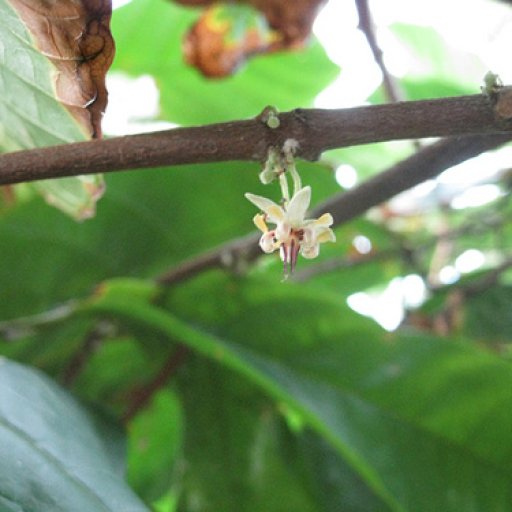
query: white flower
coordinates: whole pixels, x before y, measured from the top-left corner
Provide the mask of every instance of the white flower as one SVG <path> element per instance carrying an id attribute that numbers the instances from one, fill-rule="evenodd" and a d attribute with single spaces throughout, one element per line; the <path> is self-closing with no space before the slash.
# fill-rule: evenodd
<path id="1" fill-rule="evenodd" d="M 307 186 L 298 190 L 286 205 L 282 207 L 267 198 L 249 193 L 245 194 L 246 198 L 262 210 L 264 214 L 257 214 L 254 218 L 254 223 L 263 233 L 260 240 L 260 246 L 264 252 L 270 253 L 279 248 L 284 263 L 285 275 L 294 271 L 299 252 L 306 258 L 315 258 L 319 253 L 319 247 L 322 242 L 335 241 L 335 235 L 330 227 L 333 222 L 332 216 L 327 213 L 316 219 L 304 219 L 311 197 L 311 188 Z M 269 230 L 267 223 L 275 224 L 275 229 Z"/>

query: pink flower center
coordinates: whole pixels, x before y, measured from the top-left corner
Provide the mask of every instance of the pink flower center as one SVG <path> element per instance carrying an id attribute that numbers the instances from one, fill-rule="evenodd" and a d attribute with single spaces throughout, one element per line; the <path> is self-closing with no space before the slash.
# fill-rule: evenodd
<path id="1" fill-rule="evenodd" d="M 293 229 L 292 227 L 288 239 L 281 246 L 281 255 L 283 262 L 283 269 L 285 277 L 287 277 L 294 272 L 296 265 L 298 256 L 302 242 L 304 238 L 304 229 Z"/>

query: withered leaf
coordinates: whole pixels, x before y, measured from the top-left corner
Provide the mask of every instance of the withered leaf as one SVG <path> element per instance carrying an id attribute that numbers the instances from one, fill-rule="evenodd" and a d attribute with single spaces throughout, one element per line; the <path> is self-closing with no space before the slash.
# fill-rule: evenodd
<path id="1" fill-rule="evenodd" d="M 105 83 L 105 75 L 112 62 L 114 54 L 114 43 L 110 30 L 110 21 L 112 9 L 111 0 L 9 0 L 11 4 L 31 33 L 37 47 L 53 64 L 56 70 L 55 77 L 55 95 L 70 111 L 91 137 L 97 138 L 101 137 L 101 119 L 107 104 L 107 91 Z"/>
<path id="2" fill-rule="evenodd" d="M 173 0 L 177 3 L 190 6 L 203 6 L 207 7 L 199 19 L 189 31 L 184 40 L 184 51 L 187 62 L 200 70 L 207 77 L 222 77 L 232 74 L 246 59 L 255 54 L 273 52 L 279 50 L 301 47 L 310 35 L 313 23 L 318 12 L 326 0 L 296 0 L 292 2 L 285 0 L 240 0 L 234 3 L 220 4 L 214 0 Z M 234 8 L 242 5 L 250 6 L 260 12 L 268 29 L 256 28 L 248 23 L 240 36 L 240 24 L 245 22 L 246 13 L 239 11 L 239 16 Z M 232 11 L 231 23 L 226 15 L 219 21 L 221 10 Z"/>
<path id="3" fill-rule="evenodd" d="M 277 41 L 276 37 L 267 27 L 261 14 L 254 10 L 250 13 L 251 21 L 247 18 L 246 13 L 242 14 L 232 7 L 228 7 L 228 13 L 222 5 L 215 5 L 205 10 L 199 21 L 188 32 L 183 43 L 184 56 L 187 63 L 197 68 L 207 77 L 223 77 L 231 74 L 251 55 L 262 52 L 269 51 L 273 43 Z M 261 20 L 264 23 L 256 23 Z"/>
<path id="4" fill-rule="evenodd" d="M 311 33 L 313 23 L 321 7 L 325 4 L 327 0 L 295 0 L 292 2 L 285 0 L 248 0 L 252 5 L 263 13 L 268 21 L 270 27 L 278 31 L 283 36 L 283 48 L 288 48 L 296 45 L 301 46 Z"/>

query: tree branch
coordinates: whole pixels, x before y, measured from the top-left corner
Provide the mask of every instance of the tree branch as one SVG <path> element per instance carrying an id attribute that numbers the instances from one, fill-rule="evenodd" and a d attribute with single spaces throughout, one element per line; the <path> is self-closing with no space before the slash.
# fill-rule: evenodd
<path id="1" fill-rule="evenodd" d="M 512 119 L 502 117 L 495 112 L 496 99 L 483 94 L 476 95 L 368 106 L 337 110 L 301 109 L 279 115 L 280 124 L 279 128 L 269 128 L 260 116 L 254 119 L 196 127 L 180 128 L 154 133 L 133 135 L 110 139 L 89 141 L 8 153 L 0 156 L 0 185 L 84 174 L 161 166 L 236 160 L 265 161 L 270 146 L 281 147 L 286 139 L 291 138 L 298 140 L 299 148 L 296 157 L 314 161 L 327 149 L 391 140 L 462 135 L 512 132 Z M 512 87 L 505 87 L 496 93 L 498 97 L 511 91 Z"/>
<path id="2" fill-rule="evenodd" d="M 336 225 L 346 222 L 360 215 L 370 208 L 390 199 L 394 196 L 440 174 L 444 170 L 486 151 L 493 149 L 507 142 L 512 140 L 512 134 L 471 136 L 445 139 L 425 147 L 421 150 L 368 180 L 359 186 L 341 194 L 334 196 L 323 203 L 319 209 L 321 213 L 328 211 L 332 214 Z"/>
<path id="3" fill-rule="evenodd" d="M 390 199 L 397 194 L 438 175 L 446 169 L 486 151 L 496 148 L 512 139 L 512 133 L 507 134 L 470 136 L 443 140 L 425 147 L 409 157 L 351 190 L 337 194 L 320 205 L 313 212 L 314 217 L 328 211 L 333 215 L 335 227 L 359 216 L 370 208 Z M 171 285 L 185 280 L 202 271 L 217 267 L 229 267 L 236 268 L 258 257 L 262 253 L 257 243 L 260 233 L 252 233 L 244 237 L 237 239 L 217 248 L 186 261 L 158 277 L 157 281 L 164 285 Z"/>

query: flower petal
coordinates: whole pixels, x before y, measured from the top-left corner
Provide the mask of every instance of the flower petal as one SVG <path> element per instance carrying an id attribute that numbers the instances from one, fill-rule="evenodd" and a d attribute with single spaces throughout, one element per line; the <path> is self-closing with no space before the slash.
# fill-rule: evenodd
<path id="1" fill-rule="evenodd" d="M 314 229 L 321 227 L 328 227 L 332 225 L 334 221 L 332 216 L 330 213 L 326 213 L 317 219 L 309 219 L 304 221 L 304 226 L 311 227 Z"/>
<path id="2" fill-rule="evenodd" d="M 334 221 L 332 215 L 329 213 L 324 213 L 323 215 L 314 221 L 317 226 L 324 226 L 328 227 L 332 225 Z"/>
<path id="3" fill-rule="evenodd" d="M 294 227 L 301 227 L 304 222 L 304 217 L 307 210 L 309 206 L 311 197 L 311 187 L 307 186 L 298 191 L 291 199 L 286 209 L 287 218 L 290 224 Z"/>
<path id="4" fill-rule="evenodd" d="M 274 243 L 274 233 L 271 231 L 268 232 L 264 233 L 260 239 L 259 244 L 262 250 L 266 253 L 271 253 L 277 248 L 279 244 Z"/>
<path id="5" fill-rule="evenodd" d="M 316 239 L 318 243 L 322 243 L 327 242 L 329 241 L 334 242 L 336 241 L 336 237 L 332 229 L 328 228 L 323 228 L 323 227 L 318 230 Z"/>
<path id="6" fill-rule="evenodd" d="M 279 206 L 275 204 L 271 206 L 266 211 L 266 212 L 269 222 L 273 223 L 278 224 L 282 223 L 285 219 L 285 213 L 283 209 Z"/>
<path id="7" fill-rule="evenodd" d="M 318 243 L 308 246 L 303 246 L 301 252 L 302 256 L 307 259 L 312 259 L 317 257 L 319 253 L 319 243 Z"/>
<path id="8" fill-rule="evenodd" d="M 276 223 L 284 218 L 284 210 L 278 205 L 273 201 L 269 199 L 262 196 L 256 195 L 250 193 L 246 193 L 245 197 L 262 211 L 268 215 L 270 222 Z"/>
<path id="9" fill-rule="evenodd" d="M 256 227 L 262 231 L 263 233 L 267 233 L 268 232 L 268 228 L 266 223 L 265 222 L 265 215 L 260 214 L 256 214 L 253 219 L 253 221 Z"/>

